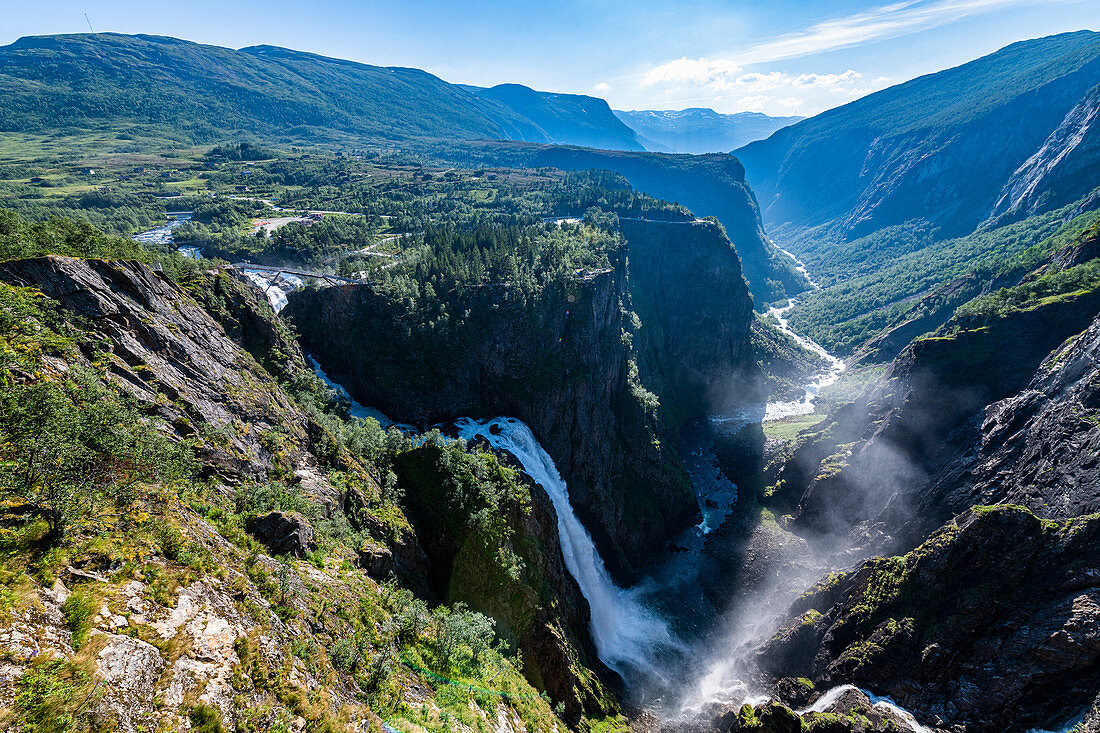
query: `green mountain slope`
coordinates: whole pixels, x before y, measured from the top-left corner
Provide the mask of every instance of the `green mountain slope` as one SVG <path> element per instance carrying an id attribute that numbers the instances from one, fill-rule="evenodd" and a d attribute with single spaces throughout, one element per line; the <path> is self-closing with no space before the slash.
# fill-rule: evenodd
<path id="1" fill-rule="evenodd" d="M 499 103 L 505 113 L 499 121 L 506 130 L 511 121 L 508 112 L 530 121 L 532 127 L 520 127 L 509 139 L 538 141 L 541 134 L 547 142 L 556 142 L 616 150 L 642 150 L 643 146 L 639 143 L 633 130 L 616 116 L 603 99 L 581 95 L 540 92 L 519 84 L 502 84 L 487 89 L 465 86 L 482 101 Z"/>
<path id="2" fill-rule="evenodd" d="M 1041 209 L 1045 177 L 1066 161 L 1090 130 L 1091 116 L 1084 115 L 1075 135 L 1052 136 L 1084 101 L 1089 91 L 1100 82 L 1100 33 L 1082 31 L 1016 43 L 971 63 L 903 83 L 792 126 L 736 151 L 746 167 L 748 180 L 757 192 L 766 224 L 811 227 L 829 225 L 844 240 L 916 219 L 927 219 L 947 237 L 967 234 L 993 214 L 1006 214 L 1003 197 L 1032 163 L 1029 214 Z M 1080 195 L 1076 194 L 1055 204 L 1064 204 Z"/>
<path id="3" fill-rule="evenodd" d="M 0 50 L 0 92 L 7 101 L 0 113 L 1 131 L 40 131 L 133 123 L 162 127 L 171 138 L 181 134 L 192 141 L 214 139 L 237 133 L 323 139 L 349 135 L 370 142 L 424 138 L 499 139 L 612 145 L 641 150 L 631 131 L 607 112 L 602 119 L 586 113 L 604 103 L 588 98 L 544 94 L 536 121 L 497 98 L 482 98 L 418 69 L 373 66 L 265 45 L 235 50 L 164 37 L 111 34 L 82 34 L 23 38 Z M 539 124 L 553 119 L 552 133 Z"/>

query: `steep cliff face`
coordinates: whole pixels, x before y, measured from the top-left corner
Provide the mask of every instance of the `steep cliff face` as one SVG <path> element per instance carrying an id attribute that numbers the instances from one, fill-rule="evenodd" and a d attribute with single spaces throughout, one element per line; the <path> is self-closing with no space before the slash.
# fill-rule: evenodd
<path id="1" fill-rule="evenodd" d="M 227 477 L 258 479 L 274 478 L 290 464 L 296 467 L 317 466 L 314 442 L 323 439 L 322 431 L 295 407 L 272 377 L 230 338 L 220 324 L 169 280 L 139 263 L 46 257 L 0 263 L 0 279 L 14 285 L 35 287 L 75 317 L 87 320 L 109 345 L 111 357 L 108 377 L 169 423 L 180 438 L 197 440 L 200 460 L 212 471 Z"/>
<path id="2" fill-rule="evenodd" d="M 1100 87 L 1096 86 L 1087 92 L 1050 134 L 1037 151 L 1012 174 L 991 213 L 991 218 L 1009 214 L 1022 217 L 1046 209 L 1056 208 L 1074 201 L 1082 192 L 1093 188 L 1095 163 L 1100 150 Z"/>
<path id="3" fill-rule="evenodd" d="M 1057 357 L 1078 353 L 1068 346 L 1052 354 L 1065 340 L 1087 329 L 1100 309 L 1100 294 L 1092 292 L 1058 299 L 992 319 L 956 319 L 938 336 L 917 340 L 896 359 L 881 381 L 854 403 L 837 411 L 823 431 L 806 439 L 779 474 L 778 499 L 797 503 L 797 524 L 816 531 L 836 531 L 876 517 L 889 507 L 892 517 L 888 524 L 894 529 L 910 522 L 909 509 L 919 505 L 925 528 L 938 525 L 976 499 L 1000 501 L 1008 495 L 993 485 L 1007 490 L 1013 483 L 1003 481 L 1020 463 L 1020 444 L 1060 442 L 1067 430 L 1076 434 L 1071 407 L 1048 404 L 1065 426 L 1052 433 L 1031 393 L 1059 389 L 1062 400 L 1082 399 L 1066 391 L 1071 383 L 1087 393 L 1089 376 L 1081 367 L 1087 356 L 1073 366 Z M 1037 504 L 1055 499 L 1054 481 L 1019 491 L 1033 494 Z M 1085 337 L 1078 348 L 1089 348 Z M 1091 507 L 1086 493 L 1080 500 Z M 1013 435 L 1012 443 L 1000 444 Z"/>
<path id="4" fill-rule="evenodd" d="M 463 416 L 512 415 L 528 423 L 567 481 L 579 517 L 592 534 L 612 574 L 626 580 L 656 556 L 666 540 L 694 520 L 698 508 L 671 438 L 685 419 L 703 414 L 706 406 L 751 399 L 752 370 L 749 344 L 750 302 L 732 247 L 716 225 L 622 222 L 629 242 L 624 256 L 612 270 L 587 273 L 565 292 L 551 288 L 530 302 L 501 286 L 483 286 L 457 295 L 446 307 L 462 323 L 443 341 L 426 332 L 407 331 L 404 305 L 365 285 L 295 293 L 284 313 L 297 325 L 307 349 L 364 404 L 375 405 L 395 419 L 427 424 Z M 630 307 L 636 297 L 640 313 L 637 334 Z"/>
<path id="5" fill-rule="evenodd" d="M 1043 361 L 1027 388 L 1008 398 L 990 404 L 961 430 L 964 438 L 956 441 L 964 449 L 934 476 L 917 500 L 918 515 L 942 516 L 943 511 L 957 513 L 972 505 L 1002 502 L 1025 505 L 1044 518 L 1062 519 L 1100 511 L 1100 318 L 1085 331 L 1072 337 Z"/>
<path id="6" fill-rule="evenodd" d="M 527 302 L 503 286 L 487 286 L 463 293 L 448 309 L 455 314 L 469 314 L 447 340 L 405 331 L 403 306 L 369 286 L 352 286 L 294 293 L 284 313 L 299 328 L 305 347 L 363 404 L 374 405 L 395 419 L 426 425 L 463 416 L 513 415 L 527 423 L 553 458 L 570 487 L 572 499 L 614 573 L 627 578 L 659 549 L 666 538 L 693 519 L 696 509 L 691 491 L 670 449 L 656 442 L 655 423 L 635 394 L 629 351 L 624 345 L 619 272 L 605 271 L 588 273 L 571 292 L 545 292 L 536 302 Z"/>
<path id="7" fill-rule="evenodd" d="M 693 156 L 644 153 L 620 153 L 561 146 L 541 149 L 530 158 L 530 165 L 549 166 L 565 170 L 605 169 L 620 173 L 637 189 L 659 198 L 682 203 L 700 216 L 713 216 L 721 222 L 739 257 L 752 293 L 759 305 L 807 290 L 810 284 L 790 258 L 778 250 L 765 235 L 755 195 L 745 180 L 745 170 L 738 158 L 725 154 Z"/>
<path id="8" fill-rule="evenodd" d="M 741 274 L 739 259 L 718 224 L 704 221 L 673 223 L 620 219 L 620 228 L 628 243 L 630 305 L 642 323 L 634 339 L 643 383 L 660 396 L 663 408 L 685 417 L 724 413 L 751 400 L 756 380 L 748 328 L 753 321 L 752 302 Z"/>
<path id="9" fill-rule="evenodd" d="M 889 696 L 935 727 L 961 731 L 1056 729 L 1091 705 L 1100 679 L 1100 569 L 1096 563 L 1100 546 L 1100 521 L 1096 515 L 1061 522 L 1043 521 L 1024 508 L 1007 505 L 968 512 L 930 537 L 923 545 L 902 557 L 872 559 L 852 573 L 830 578 L 793 604 L 790 622 L 760 651 L 759 663 L 775 676 L 810 677 L 819 687 L 852 682 Z"/>

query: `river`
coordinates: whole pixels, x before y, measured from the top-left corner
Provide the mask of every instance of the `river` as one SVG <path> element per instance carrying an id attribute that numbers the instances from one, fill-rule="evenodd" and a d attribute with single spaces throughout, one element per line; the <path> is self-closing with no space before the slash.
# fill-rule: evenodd
<path id="1" fill-rule="evenodd" d="M 735 708 L 744 703 L 757 704 L 768 699 L 750 676 L 745 651 L 774 628 L 776 601 L 790 596 L 790 579 L 777 578 L 765 585 L 751 602 L 733 610 L 715 608 L 701 588 L 701 573 L 723 571 L 708 552 L 708 542 L 727 521 L 738 502 L 738 489 L 719 465 L 715 441 L 763 421 L 813 412 L 819 391 L 837 380 L 845 367 L 841 361 L 790 328 L 786 316 L 798 301 L 792 300 L 783 306 L 769 309 L 780 330 L 827 361 L 828 368 L 805 385 L 805 394 L 799 401 L 752 404 L 736 414 L 715 415 L 686 431 L 681 452 L 699 503 L 701 521 L 673 540 L 664 558 L 657 558 L 644 581 L 628 589 L 614 583 L 591 536 L 572 508 L 568 487 L 555 465 L 526 424 L 510 416 L 487 419 L 460 418 L 455 424 L 462 439 L 484 438 L 496 449 L 507 451 L 519 461 L 525 472 L 546 491 L 555 509 L 560 546 L 565 564 L 590 606 L 590 633 L 601 660 L 622 676 L 635 701 L 665 720 L 704 714 L 712 704 Z M 243 269 L 243 274 L 264 290 L 277 312 L 286 304 L 286 293 L 302 284 L 297 278 L 282 280 L 272 273 Z M 413 432 L 413 426 L 396 424 L 381 412 L 353 401 L 342 386 L 332 381 L 315 360 L 309 359 L 319 378 L 349 401 L 351 416 Z M 187 219 L 177 219 L 134 238 L 157 244 L 173 243 L 173 230 Z M 928 732 L 913 717 L 889 700 L 869 695 L 874 706 L 897 714 L 914 733 Z M 810 709 L 825 710 L 851 686 L 840 686 L 827 692 Z M 824 567 L 794 582 L 807 587 Z M 182 254 L 201 259 L 199 248 L 180 247 Z"/>
<path id="2" fill-rule="evenodd" d="M 303 285 L 301 278 L 289 274 L 241 268 L 240 272 L 265 293 L 273 309 L 278 313 L 287 305 L 289 293 Z M 180 212 L 168 212 L 169 219 L 166 224 L 135 235 L 131 238 L 141 243 L 163 246 L 175 245 L 174 230 L 191 220 L 192 212 L 186 210 Z M 194 245 L 181 245 L 176 248 L 180 254 L 191 259 L 202 259 L 202 248 Z"/>
<path id="3" fill-rule="evenodd" d="M 805 385 L 803 398 L 792 401 L 775 401 L 766 403 L 763 420 L 768 421 L 809 414 L 816 409 L 815 402 L 821 391 L 834 383 L 839 379 L 845 368 L 844 362 L 810 339 L 795 332 L 789 325 L 787 315 L 798 303 L 797 299 L 792 298 L 784 306 L 772 306 L 765 314 L 774 317 L 779 331 L 791 337 L 799 346 L 816 354 L 825 360 L 827 368 Z"/>

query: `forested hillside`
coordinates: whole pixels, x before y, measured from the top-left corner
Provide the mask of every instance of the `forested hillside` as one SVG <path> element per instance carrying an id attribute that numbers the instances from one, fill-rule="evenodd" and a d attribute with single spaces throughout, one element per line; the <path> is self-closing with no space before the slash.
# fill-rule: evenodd
<path id="1" fill-rule="evenodd" d="M 597 141 L 627 149 L 641 149 L 632 131 L 612 116 L 605 102 L 593 98 L 541 96 L 538 113 L 506 98 L 481 97 L 419 69 L 379 67 L 269 46 L 259 46 L 235 50 L 164 37 L 109 34 L 26 37 L 0 49 L 0 90 L 8 101 L 0 115 L 0 130 L 29 132 L 62 128 L 97 129 L 110 124 L 121 134 L 133 125 L 148 133 L 150 128 L 169 139 L 218 140 L 232 134 L 276 135 L 289 139 L 346 140 L 349 136 L 381 142 L 414 138 L 503 139 L 590 144 Z M 589 110 L 605 109 L 604 119 L 594 122 Z"/>

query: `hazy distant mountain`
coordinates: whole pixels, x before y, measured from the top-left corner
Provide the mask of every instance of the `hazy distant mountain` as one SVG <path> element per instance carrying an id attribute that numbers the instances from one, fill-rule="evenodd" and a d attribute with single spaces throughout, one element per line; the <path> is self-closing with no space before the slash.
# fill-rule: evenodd
<path id="1" fill-rule="evenodd" d="M 928 220 L 941 236 L 964 235 L 989 218 L 1024 215 L 1066 204 L 1100 182 L 1100 32 L 1082 31 L 1015 43 L 979 60 L 895 86 L 796 124 L 737 150 L 768 225 L 830 226 L 847 239 L 918 219 Z"/>
<path id="2" fill-rule="evenodd" d="M 0 131 L 42 131 L 131 123 L 160 126 L 168 136 L 202 140 L 219 139 L 238 132 L 299 137 L 329 137 L 338 134 L 381 140 L 437 138 L 518 140 L 532 142 L 558 142 L 642 150 L 632 131 L 614 117 L 604 100 L 570 95 L 542 94 L 520 87 L 474 92 L 414 68 L 379 67 L 271 46 L 257 46 L 236 50 L 151 35 L 76 34 L 22 38 L 0 49 Z"/>
<path id="3" fill-rule="evenodd" d="M 733 114 L 722 114 L 706 108 L 690 108 L 676 111 L 614 111 L 615 115 L 634 130 L 647 150 L 658 152 L 705 153 L 730 151 L 754 141 L 766 138 L 778 130 L 805 118 L 799 117 L 771 117 L 762 113 L 748 112 Z"/>

